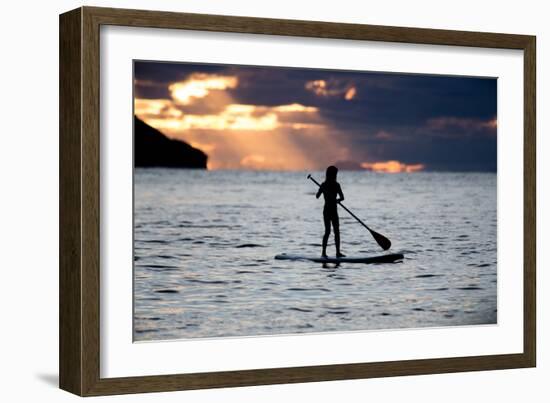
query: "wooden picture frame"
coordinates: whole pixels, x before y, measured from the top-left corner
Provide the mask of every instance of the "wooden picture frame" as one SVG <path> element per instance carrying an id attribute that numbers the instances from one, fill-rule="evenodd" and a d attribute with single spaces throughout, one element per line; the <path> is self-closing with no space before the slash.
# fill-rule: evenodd
<path id="1" fill-rule="evenodd" d="M 81 396 L 149 392 L 319 381 L 533 367 L 536 363 L 536 290 L 535 285 L 536 249 L 536 176 L 535 117 L 536 105 L 535 36 L 318 22 L 102 8 L 82 7 L 60 15 L 60 304 L 60 388 Z M 100 29 L 102 25 L 160 28 L 343 39 L 523 50 L 524 70 L 524 156 L 524 252 L 523 261 L 524 295 L 523 353 L 496 355 L 281 368 L 117 378 L 100 378 L 100 281 L 99 270 L 100 226 L 99 115 Z"/>

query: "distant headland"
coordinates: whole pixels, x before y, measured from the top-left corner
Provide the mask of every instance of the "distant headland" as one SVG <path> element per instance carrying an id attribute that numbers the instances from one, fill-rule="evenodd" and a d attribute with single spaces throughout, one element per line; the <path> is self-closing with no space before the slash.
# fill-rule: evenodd
<path id="1" fill-rule="evenodd" d="M 156 129 L 150 126 L 136 117 L 134 117 L 134 162 L 136 167 L 158 167 L 187 168 L 206 169 L 208 156 L 202 151 L 180 140 L 170 139 Z"/>

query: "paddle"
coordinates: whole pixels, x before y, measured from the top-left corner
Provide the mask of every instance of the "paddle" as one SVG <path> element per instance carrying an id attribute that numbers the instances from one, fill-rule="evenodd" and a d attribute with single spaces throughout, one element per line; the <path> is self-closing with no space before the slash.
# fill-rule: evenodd
<path id="1" fill-rule="evenodd" d="M 345 210 L 369 231 L 375 240 L 380 246 L 384 250 L 388 250 L 391 246 L 391 241 L 384 236 L 371 229 L 360 219 L 346 207 L 340 202 L 338 202 L 341 207 Z M 308 174 L 307 178 L 312 180 L 319 188 L 320 184 L 309 174 Z"/>

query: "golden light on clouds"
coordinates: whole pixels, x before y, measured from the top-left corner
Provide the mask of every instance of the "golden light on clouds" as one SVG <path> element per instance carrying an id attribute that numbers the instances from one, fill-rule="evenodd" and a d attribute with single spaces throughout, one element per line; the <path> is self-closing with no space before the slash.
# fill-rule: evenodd
<path id="1" fill-rule="evenodd" d="M 254 105 L 238 104 L 230 104 L 225 107 L 225 111 L 229 114 L 238 115 L 250 115 L 258 108 Z"/>
<path id="2" fill-rule="evenodd" d="M 326 128 L 324 124 L 312 123 L 290 123 L 289 125 L 292 129 L 297 130 L 320 129 Z M 315 135 L 316 131 L 310 131 L 309 134 Z"/>
<path id="3" fill-rule="evenodd" d="M 134 113 L 139 116 L 161 116 L 164 118 L 175 118 L 180 117 L 183 115 L 182 111 L 175 107 L 172 101 L 167 99 L 140 99 L 136 98 L 134 102 Z"/>
<path id="4" fill-rule="evenodd" d="M 291 103 L 293 104 L 283 105 L 277 106 L 273 108 L 274 111 L 281 112 L 318 112 L 318 108 L 309 106 L 305 106 L 297 103 Z"/>
<path id="5" fill-rule="evenodd" d="M 346 92 L 344 98 L 347 100 L 351 100 L 355 97 L 356 93 L 357 92 L 355 87 L 350 87 Z"/>
<path id="6" fill-rule="evenodd" d="M 389 173 L 410 173 L 422 171 L 425 167 L 424 164 L 407 164 L 394 160 L 390 160 L 388 161 L 383 161 L 371 163 L 367 162 L 362 163 L 361 166 L 362 168 L 376 172 Z"/>
<path id="7" fill-rule="evenodd" d="M 296 170 L 320 168 L 316 162 L 319 159 L 331 161 L 348 157 L 348 149 L 342 146 L 321 117 L 318 108 L 297 103 L 272 106 L 253 105 L 236 103 L 226 91 L 214 91 L 207 94 L 209 106 L 215 105 L 219 110 L 215 113 L 201 113 L 195 109 L 198 98 L 190 98 L 190 104 L 184 105 L 173 100 L 135 99 L 135 114 L 147 123 L 171 138 L 178 138 L 206 152 L 209 156 L 208 169 Z M 194 111 L 189 114 L 186 110 Z"/>
<path id="8" fill-rule="evenodd" d="M 237 77 L 233 76 L 224 76 L 200 73 L 194 73 L 187 79 L 181 82 L 177 82 L 169 85 L 169 91 L 176 102 L 185 105 L 190 104 L 193 98 L 204 98 L 213 90 L 224 90 L 237 87 L 238 83 Z"/>
<path id="9" fill-rule="evenodd" d="M 319 79 L 321 80 L 314 80 L 306 82 L 305 87 L 308 90 L 314 93 L 318 96 L 327 97 L 343 97 L 344 99 L 349 101 L 355 98 L 357 91 L 356 87 L 348 84 L 342 83 L 338 81 L 334 80 L 330 81 Z"/>
<path id="10" fill-rule="evenodd" d="M 263 131 L 275 129 L 278 125 L 278 119 L 276 114 L 272 113 L 263 113 L 258 115 L 254 115 L 255 109 L 253 105 L 228 105 L 220 114 L 198 115 L 187 114 L 178 119 L 179 123 L 178 129 L 183 130 L 201 129 L 206 130 L 246 130 Z"/>
<path id="11" fill-rule="evenodd" d="M 206 130 L 236 130 L 269 131 L 287 125 L 295 129 L 318 128 L 322 126 L 318 123 L 304 122 L 285 122 L 279 119 L 280 114 L 295 113 L 305 113 L 309 114 L 318 112 L 318 108 L 306 106 L 296 103 L 271 107 L 241 104 L 227 104 L 218 114 L 198 114 L 184 113 L 172 100 L 140 99 L 135 99 L 135 114 L 152 126 L 160 130 L 165 129 L 185 131 L 197 129 Z"/>
<path id="12" fill-rule="evenodd" d="M 327 84 L 325 80 L 311 80 L 313 81 L 308 81 L 305 86 L 305 88 L 313 92 L 317 95 L 322 96 L 326 96 L 328 95 Z"/>

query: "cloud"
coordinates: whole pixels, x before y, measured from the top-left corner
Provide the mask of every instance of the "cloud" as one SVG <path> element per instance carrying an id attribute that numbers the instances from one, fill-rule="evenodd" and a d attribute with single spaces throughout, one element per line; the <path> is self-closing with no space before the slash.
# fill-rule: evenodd
<path id="1" fill-rule="evenodd" d="M 137 79 L 134 80 L 134 85 L 138 87 L 151 87 L 155 88 L 158 87 L 162 87 L 165 85 L 163 84 L 153 80 L 149 80 L 141 79 L 143 80 Z"/>
<path id="2" fill-rule="evenodd" d="M 139 117 L 144 119 L 153 118 L 159 118 L 168 119 L 179 118 L 184 114 L 180 111 L 172 101 L 167 99 L 142 99 L 136 98 L 134 101 L 134 113 Z"/>
<path id="3" fill-rule="evenodd" d="M 462 132 L 473 132 L 487 130 L 496 132 L 497 124 L 496 117 L 488 120 L 487 119 L 473 118 L 467 118 L 448 116 L 433 118 L 427 120 L 427 127 L 432 130 L 439 131 L 448 131 L 459 130 Z"/>
<path id="4" fill-rule="evenodd" d="M 356 87 L 348 83 L 344 83 L 338 80 L 332 79 L 328 80 L 321 79 L 317 80 L 313 80 L 306 82 L 305 87 L 307 90 L 312 92 L 318 96 L 325 97 L 341 97 L 349 101 L 355 98 L 357 91 Z"/>
<path id="5" fill-rule="evenodd" d="M 354 87 L 350 87 L 345 93 L 344 98 L 349 101 L 350 100 L 352 100 L 355 96 L 357 92 L 356 88 Z"/>
<path id="6" fill-rule="evenodd" d="M 277 111 L 278 112 L 318 112 L 318 108 L 309 106 L 305 106 L 297 103 L 291 103 L 293 104 L 286 105 L 282 105 L 274 107 L 273 110 Z"/>
<path id="7" fill-rule="evenodd" d="M 425 164 L 407 164 L 400 162 L 396 160 L 388 160 L 390 161 L 366 162 L 361 163 L 362 168 L 376 172 L 389 173 L 410 173 L 417 172 L 421 171 L 425 169 Z"/>
<path id="8" fill-rule="evenodd" d="M 231 103 L 225 106 L 218 114 L 202 114 L 186 113 L 186 109 L 171 100 L 145 99 L 135 99 L 135 113 L 138 117 L 159 130 L 165 129 L 182 131 L 198 129 L 213 130 L 238 130 L 269 131 L 283 126 L 287 126 L 299 130 L 310 128 L 318 128 L 323 126 L 317 118 L 301 120 L 300 114 L 317 114 L 318 108 L 306 106 L 296 103 L 271 107 Z"/>
<path id="9" fill-rule="evenodd" d="M 379 130 L 374 136 L 374 138 L 381 140 L 386 140 L 386 141 L 390 140 L 395 140 L 396 138 L 396 136 L 394 134 L 384 130 Z"/>
<path id="10" fill-rule="evenodd" d="M 190 104 L 194 98 L 204 98 L 213 90 L 225 90 L 229 88 L 234 88 L 238 85 L 238 80 L 236 76 L 226 76 L 213 74 L 199 73 L 195 73 L 182 82 L 175 82 L 168 87 L 174 100 L 178 103 L 185 105 Z"/>

